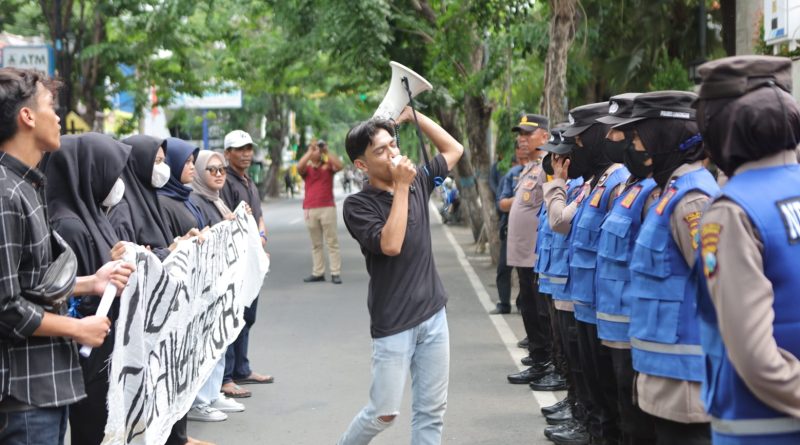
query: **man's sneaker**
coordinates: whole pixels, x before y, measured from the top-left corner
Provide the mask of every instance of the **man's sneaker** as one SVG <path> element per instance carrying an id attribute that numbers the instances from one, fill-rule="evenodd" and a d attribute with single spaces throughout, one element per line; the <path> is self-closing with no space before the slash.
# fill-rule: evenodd
<path id="1" fill-rule="evenodd" d="M 241 412 L 245 411 L 245 405 L 232 399 L 228 398 L 221 392 L 219 398 L 210 404 L 210 407 L 218 410 L 224 413 L 228 413 Z"/>
<path id="2" fill-rule="evenodd" d="M 200 405 L 192 407 L 188 412 L 187 415 L 188 420 L 208 422 L 217 422 L 226 420 L 229 416 L 219 410 L 208 405 Z"/>

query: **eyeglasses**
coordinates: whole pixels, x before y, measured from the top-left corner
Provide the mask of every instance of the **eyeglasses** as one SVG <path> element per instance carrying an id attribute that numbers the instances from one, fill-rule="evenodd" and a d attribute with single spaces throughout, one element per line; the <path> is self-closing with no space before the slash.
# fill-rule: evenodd
<path id="1" fill-rule="evenodd" d="M 226 172 L 225 167 L 221 166 L 214 166 L 210 167 L 206 167 L 206 169 L 205 170 L 209 172 L 212 176 L 216 176 L 220 175 L 225 176 Z"/>

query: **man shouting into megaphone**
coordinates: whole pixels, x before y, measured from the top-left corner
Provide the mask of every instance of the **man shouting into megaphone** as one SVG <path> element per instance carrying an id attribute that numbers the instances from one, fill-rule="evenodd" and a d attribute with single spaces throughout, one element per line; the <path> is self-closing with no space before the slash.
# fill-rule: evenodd
<path id="1" fill-rule="evenodd" d="M 342 445 L 368 444 L 372 438 L 391 425 L 398 414 L 407 375 L 410 369 L 412 378 L 413 418 L 412 444 L 440 444 L 447 397 L 449 369 L 449 336 L 445 308 L 447 296 L 435 266 L 432 253 L 428 205 L 429 198 L 436 185 L 435 178 L 445 178 L 463 154 L 463 146 L 432 120 L 416 111 L 416 116 L 420 129 L 440 152 L 423 168 L 417 168 L 406 156 L 401 156 L 395 140 L 395 126 L 414 119 L 412 108 L 406 107 L 395 122 L 378 118 L 359 123 L 347 133 L 346 150 L 353 164 L 369 178 L 362 190 L 346 199 L 343 210 L 345 223 L 350 233 L 359 243 L 366 262 L 369 275 L 368 304 L 373 342 L 372 365 L 372 380 L 369 402 L 354 419 L 338 443 Z"/>

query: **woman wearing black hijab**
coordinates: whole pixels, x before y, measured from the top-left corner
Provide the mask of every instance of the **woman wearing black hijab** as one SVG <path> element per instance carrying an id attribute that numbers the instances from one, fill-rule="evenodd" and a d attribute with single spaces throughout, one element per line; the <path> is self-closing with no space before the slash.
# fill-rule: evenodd
<path id="1" fill-rule="evenodd" d="M 173 237 L 181 236 L 194 228 L 201 229 L 207 225 L 199 208 L 189 199 L 192 189 L 186 185 L 191 183 L 195 175 L 194 164 L 200 149 L 183 140 L 176 138 L 165 139 L 166 155 L 165 161 L 170 168 L 170 177 L 167 183 L 157 192 L 164 222 Z"/>
<path id="2" fill-rule="evenodd" d="M 150 247 L 155 255 L 162 260 L 166 258 L 174 247 L 173 236 L 164 220 L 156 191 L 168 182 L 170 175 L 170 168 L 165 162 L 164 140 L 137 134 L 122 141 L 131 146 L 131 153 L 122 176 L 126 188 L 124 199 L 110 211 L 110 220 L 121 240 Z M 191 442 L 186 433 L 186 416 L 176 422 L 165 445 L 183 445 Z M 125 250 L 124 246 L 117 244 L 114 249 L 113 257 Z"/>
<path id="3" fill-rule="evenodd" d="M 173 239 L 162 218 L 162 211 L 155 191 L 164 185 L 169 177 L 169 167 L 163 163 L 164 157 L 163 140 L 143 135 L 136 135 L 122 141 L 131 146 L 131 153 L 122 176 L 126 189 L 124 199 L 110 211 L 110 220 L 121 240 L 147 246 L 162 260 L 169 254 L 169 248 Z"/>
<path id="4" fill-rule="evenodd" d="M 124 185 L 120 179 L 131 151 L 131 147 L 106 136 L 94 132 L 78 136 L 64 136 L 61 140 L 61 149 L 53 153 L 47 164 L 48 179 L 46 188 L 51 225 L 65 240 L 76 254 L 79 275 L 89 275 L 111 259 L 110 250 L 119 239 L 107 216 L 107 210 L 119 202 L 124 192 Z M 100 444 L 103 439 L 107 415 L 106 400 L 108 389 L 108 372 L 107 361 L 113 349 L 114 335 L 112 331 L 106 338 L 102 346 L 94 349 L 88 360 L 80 358 L 87 398 L 70 406 L 70 426 L 71 442 L 77 444 Z M 100 299 L 97 295 L 70 298 L 70 315 L 77 318 L 95 314 Z M 108 315 L 112 322 L 113 329 L 119 306 L 116 300 Z"/>

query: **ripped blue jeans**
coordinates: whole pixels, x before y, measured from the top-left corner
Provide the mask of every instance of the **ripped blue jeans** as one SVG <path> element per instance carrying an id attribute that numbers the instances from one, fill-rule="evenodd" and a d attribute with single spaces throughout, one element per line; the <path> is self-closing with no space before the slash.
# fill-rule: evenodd
<path id="1" fill-rule="evenodd" d="M 412 385 L 412 429 L 411 444 L 416 445 L 436 445 L 441 443 L 444 413 L 446 408 L 449 373 L 449 334 L 445 308 L 415 327 L 391 336 L 373 339 L 372 363 L 371 367 L 372 379 L 369 402 L 356 416 L 345 433 L 339 440 L 338 445 L 366 445 L 378 434 L 390 426 L 398 414 L 409 369 Z"/>

